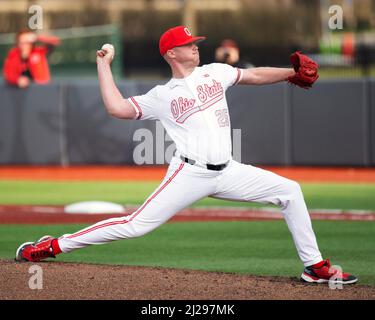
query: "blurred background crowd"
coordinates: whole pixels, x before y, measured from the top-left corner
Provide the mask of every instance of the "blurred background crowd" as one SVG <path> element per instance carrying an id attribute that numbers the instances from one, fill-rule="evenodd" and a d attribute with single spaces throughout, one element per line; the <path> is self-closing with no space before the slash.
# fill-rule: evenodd
<path id="1" fill-rule="evenodd" d="M 47 56 L 53 78 L 76 76 L 93 78 L 96 74 L 95 61 L 95 51 L 104 43 L 113 43 L 117 50 L 117 57 L 113 66 L 116 76 L 122 78 L 150 78 L 155 79 L 169 76 L 169 69 L 158 53 L 158 42 L 160 35 L 167 27 L 183 24 L 189 26 L 193 33 L 207 36 L 207 40 L 200 46 L 201 62 L 223 61 L 243 67 L 267 65 L 272 66 L 289 66 L 289 55 L 296 50 L 301 50 L 316 59 L 321 67 L 321 77 L 353 77 L 370 76 L 375 74 L 375 0 L 105 0 L 32 0 L 0 0 L 0 60 L 4 69 L 4 62 L 10 49 L 15 46 L 15 40 L 20 31 L 28 28 L 28 22 L 31 16 L 28 9 L 33 5 L 39 5 L 43 10 L 43 28 L 35 31 L 39 37 L 56 36 L 59 40 L 52 43 L 54 53 Z M 329 29 L 327 22 L 331 15 L 329 11 L 332 5 L 339 5 L 343 11 L 343 29 Z M 39 38 L 40 42 L 47 43 L 51 49 L 51 39 Z"/>

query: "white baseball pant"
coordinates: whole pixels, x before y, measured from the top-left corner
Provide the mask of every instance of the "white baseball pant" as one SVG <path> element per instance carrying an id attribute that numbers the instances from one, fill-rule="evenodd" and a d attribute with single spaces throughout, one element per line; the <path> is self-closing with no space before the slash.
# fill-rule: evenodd
<path id="1" fill-rule="evenodd" d="M 124 217 L 105 220 L 72 234 L 66 234 L 59 238 L 58 242 L 62 252 L 67 253 L 73 250 L 96 244 L 102 244 L 116 240 L 132 238 L 141 236 L 153 230 L 171 218 L 179 211 L 199 200 L 208 196 L 221 199 L 275 204 L 281 207 L 282 212 L 293 238 L 299 257 L 306 267 L 322 261 L 322 257 L 318 247 L 307 208 L 299 184 L 295 182 L 265 170 L 249 165 L 242 164 L 232 160 L 224 170 L 220 171 L 209 170 L 193 165 L 184 162 L 177 157 L 173 157 L 165 177 L 160 185 L 142 205 L 131 215 Z"/>

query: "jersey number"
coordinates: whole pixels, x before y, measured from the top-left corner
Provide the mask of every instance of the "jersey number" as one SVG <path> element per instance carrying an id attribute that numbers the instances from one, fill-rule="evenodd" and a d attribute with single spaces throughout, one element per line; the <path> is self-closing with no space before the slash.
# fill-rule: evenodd
<path id="1" fill-rule="evenodd" d="M 228 110 L 226 109 L 220 109 L 222 110 L 217 110 L 216 109 L 215 114 L 217 117 L 218 123 L 220 127 L 225 127 L 229 126 L 229 121 Z"/>

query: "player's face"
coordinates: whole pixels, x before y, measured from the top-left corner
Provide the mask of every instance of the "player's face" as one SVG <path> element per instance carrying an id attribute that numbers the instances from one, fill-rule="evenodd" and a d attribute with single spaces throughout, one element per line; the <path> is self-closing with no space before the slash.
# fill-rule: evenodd
<path id="1" fill-rule="evenodd" d="M 173 50 L 175 54 L 176 60 L 181 63 L 189 63 L 189 62 L 196 66 L 198 66 L 200 61 L 199 52 L 197 44 L 193 42 L 193 43 L 188 44 L 186 45 L 173 48 Z"/>
<path id="2" fill-rule="evenodd" d="M 24 33 L 19 36 L 18 43 L 18 47 L 20 48 L 22 57 L 25 58 L 27 58 L 30 54 L 32 50 L 35 40 L 35 35 L 31 33 Z"/>

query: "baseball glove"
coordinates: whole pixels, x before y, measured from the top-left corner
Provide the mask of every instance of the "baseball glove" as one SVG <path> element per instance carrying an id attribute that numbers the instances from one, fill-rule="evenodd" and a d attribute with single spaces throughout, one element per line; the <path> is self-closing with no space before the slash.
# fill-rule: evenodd
<path id="1" fill-rule="evenodd" d="M 290 60 L 296 73 L 294 75 L 287 78 L 288 82 L 303 88 L 305 89 L 309 89 L 319 77 L 318 72 L 318 64 L 307 56 L 298 51 L 290 55 Z"/>

